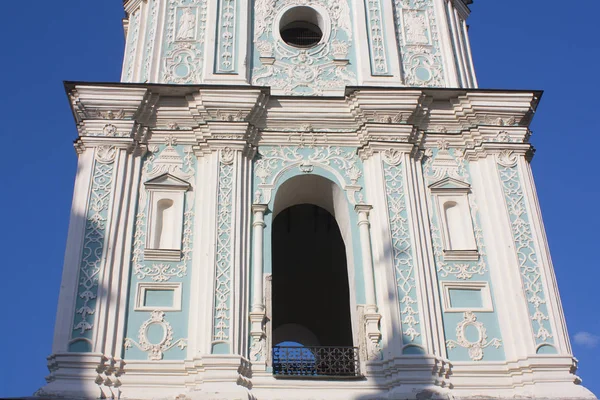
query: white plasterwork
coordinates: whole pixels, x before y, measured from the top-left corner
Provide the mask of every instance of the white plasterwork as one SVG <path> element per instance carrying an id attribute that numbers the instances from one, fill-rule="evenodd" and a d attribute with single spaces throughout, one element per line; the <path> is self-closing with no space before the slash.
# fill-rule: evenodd
<path id="1" fill-rule="evenodd" d="M 130 348 L 134 346 L 147 353 L 148 353 L 148 359 L 154 361 L 162 360 L 164 352 L 176 346 L 183 350 L 187 347 L 187 340 L 183 338 L 173 341 L 173 330 L 169 322 L 165 321 L 165 312 L 156 310 L 152 312 L 150 318 L 141 325 L 138 334 L 138 340 L 137 342 L 130 338 L 126 338 L 124 345 L 126 349 Z M 152 343 L 148 337 L 148 330 L 153 324 L 161 327 L 163 331 L 163 335 L 160 341 L 156 343 Z"/>

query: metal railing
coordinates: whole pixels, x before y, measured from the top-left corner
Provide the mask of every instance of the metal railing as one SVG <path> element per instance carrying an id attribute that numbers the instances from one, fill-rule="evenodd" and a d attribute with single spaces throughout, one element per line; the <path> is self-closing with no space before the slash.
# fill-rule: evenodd
<path id="1" fill-rule="evenodd" d="M 314 378 L 359 377 L 360 373 L 359 352 L 357 347 L 335 346 L 300 347 L 277 346 L 273 348 L 273 372 L 275 376 L 283 377 Z"/>

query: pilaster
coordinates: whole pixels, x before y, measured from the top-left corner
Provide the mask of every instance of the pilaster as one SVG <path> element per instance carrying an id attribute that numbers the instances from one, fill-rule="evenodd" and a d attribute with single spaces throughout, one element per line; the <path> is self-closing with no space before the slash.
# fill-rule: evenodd
<path id="1" fill-rule="evenodd" d="M 76 176 L 70 218 L 61 285 L 61 290 L 59 295 L 52 350 L 53 354 L 67 352 L 70 340 L 73 325 L 72 320 L 75 310 L 78 282 L 78 272 L 80 267 L 81 257 L 86 227 L 86 214 L 92 182 L 92 175 L 95 152 L 93 148 L 81 147 L 78 157 L 77 170 L 80 171 Z"/>
<path id="2" fill-rule="evenodd" d="M 529 157 L 525 156 L 519 158 L 518 163 L 524 185 L 526 199 L 528 207 L 540 263 L 541 272 L 546 295 L 549 314 L 558 354 L 572 354 L 572 350 L 570 342 L 560 296 L 549 249 L 549 246 L 544 226 L 539 202 L 531 168 Z"/>
<path id="3" fill-rule="evenodd" d="M 443 325 L 440 292 L 433 251 L 434 247 L 430 228 L 431 217 L 425 177 L 423 173 L 422 160 L 422 152 L 412 152 L 411 158 L 405 156 L 407 163 L 407 181 L 408 203 L 411 210 L 411 221 L 416 221 L 412 226 L 412 231 L 415 238 L 415 248 L 417 256 L 417 274 L 419 278 L 418 285 L 424 323 L 421 328 L 423 332 L 429 332 L 430 337 L 424 343 L 427 347 L 429 352 L 445 361 L 442 362 L 441 372 L 450 366 L 444 366 L 448 356 L 446 350 L 444 329 Z"/>
<path id="4" fill-rule="evenodd" d="M 527 314 L 527 301 L 523 295 L 522 284 L 514 254 L 514 245 L 510 225 L 506 213 L 496 211 L 506 209 L 501 183 L 498 178 L 495 156 L 493 152 L 490 153 L 471 160 L 471 174 L 473 185 L 473 190 L 480 200 L 478 204 L 481 211 L 480 215 L 483 228 L 484 241 L 491 244 L 487 246 L 490 271 L 494 285 L 497 300 L 496 306 L 503 336 L 506 355 L 508 360 L 521 358 L 534 352 L 533 341 L 522 339 L 531 337 L 530 323 Z"/>

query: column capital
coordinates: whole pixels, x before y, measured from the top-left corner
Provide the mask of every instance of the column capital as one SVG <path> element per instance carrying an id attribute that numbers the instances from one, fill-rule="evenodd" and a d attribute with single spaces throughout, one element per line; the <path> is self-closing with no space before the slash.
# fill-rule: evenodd
<path id="1" fill-rule="evenodd" d="M 264 216 L 264 214 L 268 209 L 268 205 L 266 204 L 252 204 L 251 208 L 253 214 L 262 213 Z"/>
<path id="2" fill-rule="evenodd" d="M 373 206 L 372 205 L 364 204 L 356 204 L 355 207 L 354 206 L 356 212 L 361 213 L 366 213 L 368 216 L 368 214 L 373 208 Z"/>

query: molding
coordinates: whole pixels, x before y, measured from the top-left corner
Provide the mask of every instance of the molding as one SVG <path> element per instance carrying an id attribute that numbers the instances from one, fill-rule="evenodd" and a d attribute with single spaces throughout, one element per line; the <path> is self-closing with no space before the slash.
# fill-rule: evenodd
<path id="1" fill-rule="evenodd" d="M 161 175 L 144 182 L 146 189 L 150 191 L 177 191 L 175 192 L 185 191 L 189 190 L 191 187 L 190 183 L 174 176 L 168 173 L 165 173 Z"/>
<path id="2" fill-rule="evenodd" d="M 492 299 L 488 281 L 471 281 L 467 282 L 455 281 L 442 281 L 441 284 L 443 304 L 443 312 L 465 312 L 469 311 L 478 312 L 492 312 L 494 311 L 492 303 Z M 470 307 L 466 308 L 462 307 L 454 307 L 451 305 L 450 290 L 452 289 L 477 290 L 481 293 L 482 307 Z"/>
<path id="3" fill-rule="evenodd" d="M 181 261 L 182 253 L 181 249 L 154 249 L 145 247 L 143 252 L 144 260 L 153 261 L 173 261 L 177 262 Z"/>
<path id="4" fill-rule="evenodd" d="M 134 311 L 181 311 L 182 307 L 182 282 L 170 283 L 142 282 L 138 282 L 137 287 L 135 301 Z M 147 290 L 168 290 L 173 292 L 173 306 L 144 306 L 145 296 Z"/>
<path id="5" fill-rule="evenodd" d="M 450 261 L 478 261 L 480 256 L 477 249 L 469 250 L 453 250 L 443 249 L 443 259 Z"/>

